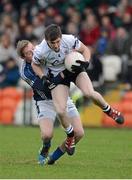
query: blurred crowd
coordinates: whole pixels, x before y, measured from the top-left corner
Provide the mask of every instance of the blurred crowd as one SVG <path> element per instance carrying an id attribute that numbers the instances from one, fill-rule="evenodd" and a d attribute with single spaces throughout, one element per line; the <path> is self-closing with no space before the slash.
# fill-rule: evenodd
<path id="1" fill-rule="evenodd" d="M 120 75 L 121 81 L 125 82 L 129 88 L 132 84 L 132 0 L 66 0 L 27 0 L 1 0 L 0 3 L 0 87 L 13 86 L 17 86 L 20 77 L 19 74 L 19 64 L 17 55 L 16 50 L 16 44 L 19 40 L 26 39 L 31 41 L 32 43 L 37 44 L 43 39 L 45 27 L 51 23 L 55 23 L 61 26 L 63 33 L 71 34 L 75 35 L 86 45 L 91 48 L 92 56 L 92 62 L 89 70 L 88 71 L 90 76 L 93 81 L 97 81 L 102 73 L 102 66 L 101 57 L 108 55 L 116 55 L 120 57 L 122 66 L 121 77 Z"/>

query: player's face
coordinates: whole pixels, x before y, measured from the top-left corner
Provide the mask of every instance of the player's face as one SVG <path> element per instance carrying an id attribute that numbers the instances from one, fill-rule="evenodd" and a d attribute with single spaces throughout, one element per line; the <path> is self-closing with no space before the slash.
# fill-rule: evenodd
<path id="1" fill-rule="evenodd" d="M 53 41 L 47 41 L 47 42 L 51 49 L 55 51 L 56 52 L 58 52 L 60 49 L 61 38 L 60 37 L 55 40 Z"/>
<path id="2" fill-rule="evenodd" d="M 23 53 L 24 57 L 27 62 L 31 62 L 32 60 L 34 47 L 32 43 L 28 43 L 28 45 L 23 49 Z"/>

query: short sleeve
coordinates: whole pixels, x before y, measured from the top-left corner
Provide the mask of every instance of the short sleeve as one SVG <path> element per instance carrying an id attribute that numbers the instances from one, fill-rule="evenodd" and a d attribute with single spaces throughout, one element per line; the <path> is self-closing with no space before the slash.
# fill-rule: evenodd
<path id="1" fill-rule="evenodd" d="M 77 49 L 79 49 L 81 45 L 81 41 L 75 36 L 71 35 L 70 34 L 67 38 L 69 46 L 73 49 L 79 50 Z"/>

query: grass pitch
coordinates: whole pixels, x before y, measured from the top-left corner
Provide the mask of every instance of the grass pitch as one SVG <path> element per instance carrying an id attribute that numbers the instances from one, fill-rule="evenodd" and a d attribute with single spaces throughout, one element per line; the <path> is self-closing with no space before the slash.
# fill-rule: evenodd
<path id="1" fill-rule="evenodd" d="M 85 129 L 85 136 L 82 140 L 76 147 L 76 152 L 74 156 L 69 156 L 66 154 L 53 166 L 45 165 L 47 166 L 39 166 L 37 163 L 37 154 L 41 143 L 39 131 L 39 128 L 31 127 L 24 127 L 0 126 L 0 178 L 3 179 L 11 178 L 16 179 L 61 179 L 96 179 L 127 179 L 132 178 L 132 129 L 105 129 L 99 128 Z M 63 130 L 59 128 L 56 128 L 52 142 L 52 146 L 51 151 L 55 149 L 59 143 L 63 140 L 65 136 Z"/>

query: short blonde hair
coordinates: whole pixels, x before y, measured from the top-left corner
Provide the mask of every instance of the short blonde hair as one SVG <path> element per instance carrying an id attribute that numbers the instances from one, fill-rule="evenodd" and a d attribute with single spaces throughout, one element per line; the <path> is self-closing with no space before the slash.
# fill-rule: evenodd
<path id="1" fill-rule="evenodd" d="M 18 40 L 17 47 L 17 54 L 21 57 L 23 58 L 24 57 L 23 50 L 30 42 L 31 41 L 25 40 L 20 40 L 19 42 Z"/>

